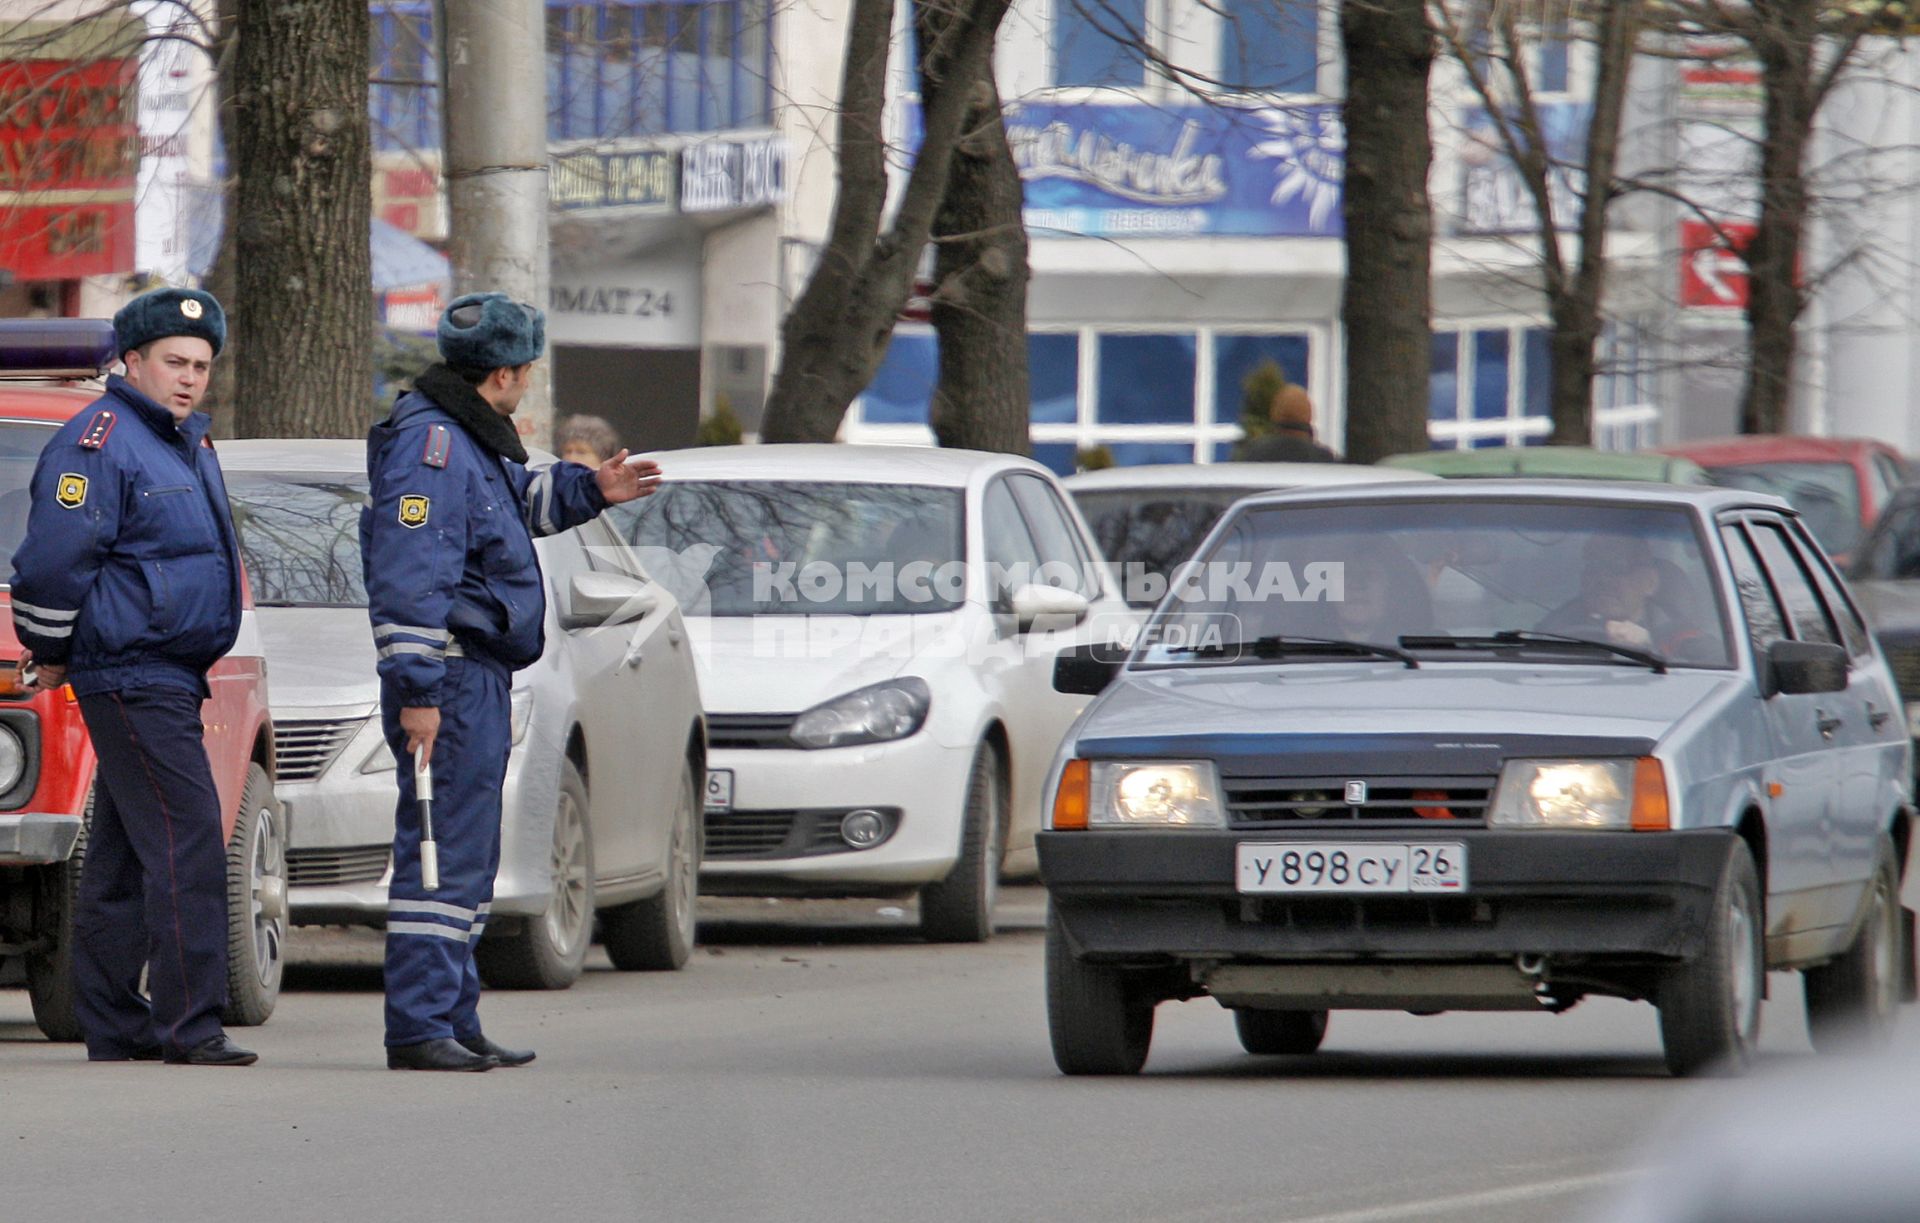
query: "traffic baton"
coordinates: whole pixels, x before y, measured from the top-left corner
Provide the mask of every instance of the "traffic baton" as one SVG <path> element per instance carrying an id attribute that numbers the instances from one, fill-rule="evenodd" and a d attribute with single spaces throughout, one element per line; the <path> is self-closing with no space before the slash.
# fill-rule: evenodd
<path id="1" fill-rule="evenodd" d="M 431 765 L 425 750 L 416 751 L 416 764 L 415 773 L 416 795 L 421 827 L 421 840 L 419 849 L 422 889 L 429 892 L 436 891 L 440 885 L 437 858 L 437 845 L 434 838 L 432 819 L 433 787 Z"/>

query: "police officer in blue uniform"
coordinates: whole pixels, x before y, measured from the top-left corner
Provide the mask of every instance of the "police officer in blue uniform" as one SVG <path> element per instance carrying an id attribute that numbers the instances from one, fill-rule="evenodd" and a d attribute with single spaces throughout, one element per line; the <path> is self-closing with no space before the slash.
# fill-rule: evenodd
<path id="1" fill-rule="evenodd" d="M 211 294 L 166 288 L 135 298 L 113 318 L 125 374 L 109 376 L 105 395 L 57 431 L 36 464 L 27 534 L 13 558 L 12 615 L 41 690 L 71 684 L 99 759 L 93 809 L 74 922 L 73 975 L 78 1020 L 91 1061 L 157 1060 L 190 1065 L 243 1066 L 257 1058 L 228 1039 L 219 1018 L 226 1001 L 228 920 L 222 812 L 203 740 L 202 702 L 210 696 L 206 672 L 237 638 L 241 609 L 240 567 L 222 474 L 208 435 L 210 418 L 197 410 L 226 333 L 223 310 Z M 144 967 L 150 999 L 138 990 Z"/>
<path id="2" fill-rule="evenodd" d="M 441 356 L 368 437 L 369 500 L 360 529 L 387 744 L 401 762 L 424 754 L 434 769 L 432 820 L 440 883 L 432 893 L 422 888 L 421 829 L 413 768 L 401 766 L 385 951 L 387 1060 L 392 1069 L 479 1071 L 533 1061 L 533 1052 L 505 1048 L 483 1034 L 477 1010 L 480 985 L 473 952 L 486 924 L 500 853 L 501 790 L 510 748 L 510 675 L 538 659 L 544 647 L 544 591 L 532 537 L 569 530 L 611 505 L 650 494 L 658 484 L 658 465 L 646 460 L 629 467 L 625 449 L 596 469 L 565 461 L 533 473 L 511 419 L 529 384 L 533 363 L 544 351 L 544 314 L 498 293 L 466 294 L 449 305 L 437 329 Z"/>

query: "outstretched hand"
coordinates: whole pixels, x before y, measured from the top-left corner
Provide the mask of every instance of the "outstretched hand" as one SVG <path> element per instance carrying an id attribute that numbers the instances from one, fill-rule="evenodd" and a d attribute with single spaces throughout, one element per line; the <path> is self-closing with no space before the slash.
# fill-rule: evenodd
<path id="1" fill-rule="evenodd" d="M 623 449 L 596 469 L 595 477 L 597 486 L 610 504 L 620 504 L 650 495 L 658 489 L 662 474 L 658 463 L 650 459 L 638 459 L 628 464 L 629 450 Z"/>

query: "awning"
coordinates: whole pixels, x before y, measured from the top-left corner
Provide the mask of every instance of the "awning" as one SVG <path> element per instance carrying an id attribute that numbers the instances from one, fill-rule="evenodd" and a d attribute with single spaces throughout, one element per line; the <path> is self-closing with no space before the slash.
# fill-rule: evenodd
<path id="1" fill-rule="evenodd" d="M 376 217 L 371 222 L 372 288 L 375 293 L 448 284 L 452 280 L 449 259 L 430 245 Z M 217 193 L 205 191 L 196 205 L 191 227 L 189 268 L 196 277 L 205 277 L 217 252 L 221 235 L 222 211 Z"/>

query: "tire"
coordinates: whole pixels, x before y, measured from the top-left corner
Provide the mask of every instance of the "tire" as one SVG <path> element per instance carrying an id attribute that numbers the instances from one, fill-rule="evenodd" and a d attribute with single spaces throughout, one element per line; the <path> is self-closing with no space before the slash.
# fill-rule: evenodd
<path id="1" fill-rule="evenodd" d="M 553 892 L 545 913 L 485 934 L 475 952 L 477 966 L 486 986 L 497 989 L 568 989 L 581 973 L 591 939 L 594 909 L 593 865 L 587 788 L 572 760 L 563 760 L 552 847 Z"/>
<path id="2" fill-rule="evenodd" d="M 1735 840 L 1716 886 L 1705 945 L 1697 958 L 1668 970 L 1661 978 L 1656 995 L 1667 1066 L 1675 1076 L 1716 1075 L 1731 1076 L 1745 1071 L 1758 1040 L 1765 969 L 1763 910 L 1752 854 L 1744 843 Z"/>
<path id="3" fill-rule="evenodd" d="M 1328 1012 L 1324 1010 L 1298 1011 L 1282 1011 L 1235 1008 L 1234 1015 L 1239 1041 L 1246 1052 L 1257 1055 L 1306 1055 L 1316 1052 L 1323 1040 L 1328 1024 Z"/>
<path id="4" fill-rule="evenodd" d="M 992 746 L 982 742 L 973 759 L 966 790 L 959 857 L 947 878 L 923 887 L 920 894 L 920 928 L 924 937 L 931 942 L 964 943 L 983 942 L 991 938 L 1005 836 L 1006 798 L 998 754 Z"/>
<path id="5" fill-rule="evenodd" d="M 274 798 L 273 787 L 263 767 L 250 763 L 233 834 L 227 846 L 228 944 L 228 999 L 221 1016 L 227 1026 L 253 1026 L 265 1023 L 275 1009 L 282 982 L 288 924 L 286 896 L 286 834 L 283 811 Z"/>
<path id="6" fill-rule="evenodd" d="M 63 863 L 41 867 L 36 908 L 37 925 L 53 939 L 50 951 L 28 954 L 25 963 L 30 1004 L 35 1023 L 50 1042 L 79 1042 L 82 1038 L 76 1011 L 72 966 L 74 920 L 95 794 L 90 786 L 86 799 L 83 825 L 69 858 Z"/>
<path id="7" fill-rule="evenodd" d="M 1859 929 L 1851 945 L 1838 959 L 1803 972 L 1805 1004 L 1810 1038 L 1815 1050 L 1825 1055 L 1855 1049 L 1884 1047 L 1891 1039 L 1902 987 L 1901 957 L 1904 939 L 1900 914 L 1900 888 L 1892 840 L 1883 833 Z"/>
<path id="8" fill-rule="evenodd" d="M 601 912 L 602 941 L 614 968 L 624 971 L 668 971 L 680 969 L 688 962 L 695 943 L 702 804 L 692 761 L 685 765 L 670 833 L 663 889 L 658 895 Z"/>
<path id="9" fill-rule="evenodd" d="M 1080 961 L 1072 952 L 1061 920 L 1050 910 L 1045 943 L 1046 998 L 1051 1045 L 1056 1066 L 1065 1075 L 1119 1076 L 1138 1074 L 1147 1059 L 1153 1033 L 1155 1001 L 1131 986 L 1123 969 Z"/>

